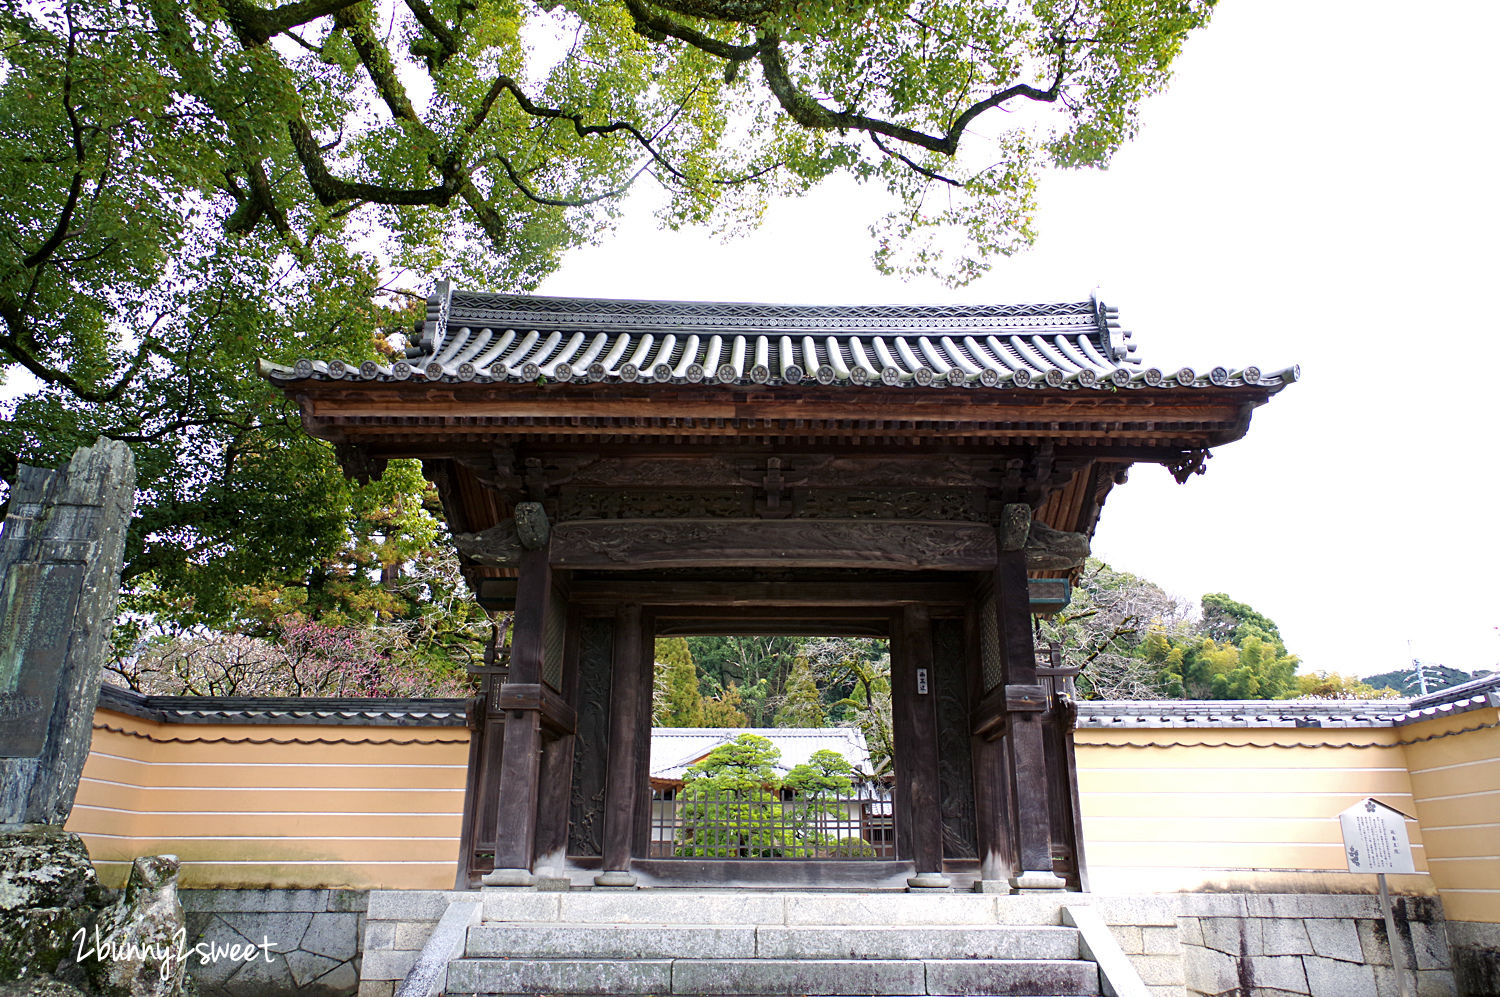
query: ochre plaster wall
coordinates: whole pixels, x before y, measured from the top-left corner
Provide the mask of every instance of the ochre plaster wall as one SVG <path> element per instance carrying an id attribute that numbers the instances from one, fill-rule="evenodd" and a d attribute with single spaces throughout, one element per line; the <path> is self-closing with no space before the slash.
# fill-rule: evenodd
<path id="1" fill-rule="evenodd" d="M 154 853 L 174 853 L 183 861 L 181 883 L 184 887 L 257 887 L 452 888 L 460 830 L 468 737 L 463 728 L 278 725 L 163 724 L 102 710 L 96 712 L 93 742 L 68 827 L 82 835 L 104 882 L 120 886 L 134 857 Z"/>
<path id="2" fill-rule="evenodd" d="M 1431 720 L 1401 728 L 1414 796 L 1415 814 L 1421 822 L 1432 877 L 1443 898 L 1446 917 L 1451 921 L 1500 922 L 1500 709 L 1483 709 Z"/>
<path id="3" fill-rule="evenodd" d="M 1191 889 L 1291 892 L 1373 892 L 1374 877 L 1347 874 L 1337 813 L 1370 795 L 1408 814 L 1414 814 L 1413 790 L 1398 728 L 1125 729 L 1123 730 L 1080 729 L 1077 733 L 1077 756 L 1087 860 L 1094 889 L 1137 891 Z M 1421 827 L 1409 824 L 1417 876 L 1390 876 L 1393 889 L 1416 893 L 1434 893 Z"/>
<path id="4" fill-rule="evenodd" d="M 1421 820 L 1409 825 L 1418 875 L 1391 877 L 1393 890 L 1418 894 L 1441 893 L 1449 919 L 1500 923 L 1500 710 L 1487 709 L 1396 728 L 1079 729 L 1077 755 L 1087 857 L 1093 889 L 1110 891 L 1233 890 L 1288 892 L 1374 892 L 1374 879 L 1346 873 L 1336 813 L 1369 795 Z M 463 728 L 276 725 L 160 724 L 100 709 L 70 828 L 82 834 L 106 882 L 119 885 L 135 855 L 170 852 L 182 858 L 185 887 L 452 888 L 460 828 L 468 736 Z"/>

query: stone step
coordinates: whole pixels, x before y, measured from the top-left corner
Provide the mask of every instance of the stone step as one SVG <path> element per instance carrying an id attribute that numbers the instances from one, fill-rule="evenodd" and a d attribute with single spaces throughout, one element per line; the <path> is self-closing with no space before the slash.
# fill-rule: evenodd
<path id="1" fill-rule="evenodd" d="M 1056 926 L 946 925 L 896 926 L 888 925 L 834 926 L 597 924 L 575 923 L 490 923 L 470 927 L 465 954 L 473 958 L 666 959 L 690 956 L 697 959 L 993 959 L 1071 960 L 1080 958 L 1077 929 Z"/>
<path id="2" fill-rule="evenodd" d="M 627 961 L 593 959 L 463 958 L 449 963 L 446 991 L 447 996 L 517 994 L 703 995 L 707 997 L 780 997 L 784 995 L 864 995 L 871 997 L 934 995 L 1099 995 L 1098 968 L 1092 963 L 1072 960 L 990 959 L 925 960 L 831 959 L 807 960 L 738 959 L 642 959 Z"/>
<path id="3" fill-rule="evenodd" d="M 482 896 L 484 922 L 535 922 L 540 921 L 655 924 L 794 925 L 855 925 L 1060 924 L 1059 913 L 1064 896 L 1013 896 L 953 893 L 924 895 L 895 893 L 811 892 L 754 894 L 705 891 L 658 891 L 538 893 L 487 889 Z"/>

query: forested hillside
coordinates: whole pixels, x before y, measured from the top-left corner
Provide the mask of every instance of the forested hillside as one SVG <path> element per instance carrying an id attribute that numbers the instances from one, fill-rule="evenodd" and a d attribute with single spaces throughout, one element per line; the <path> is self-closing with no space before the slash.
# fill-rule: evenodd
<path id="1" fill-rule="evenodd" d="M 1362 680 L 1368 685 L 1378 690 L 1386 690 L 1403 697 L 1411 697 L 1440 691 L 1494 673 L 1490 670 L 1481 669 L 1471 672 L 1438 664 L 1414 661 L 1412 667 L 1380 673 Z"/>

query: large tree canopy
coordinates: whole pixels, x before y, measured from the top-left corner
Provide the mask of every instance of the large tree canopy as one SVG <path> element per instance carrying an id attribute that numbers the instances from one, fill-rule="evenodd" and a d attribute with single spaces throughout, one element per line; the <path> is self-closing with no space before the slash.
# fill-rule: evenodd
<path id="1" fill-rule="evenodd" d="M 291 583 L 344 545 L 358 499 L 338 478 L 325 447 L 303 437 L 289 408 L 251 374 L 252 359 L 335 353 L 359 361 L 383 348 L 384 334 L 413 320 L 400 298 L 381 298 L 381 280 L 422 284 L 439 272 L 491 290 L 527 290 L 555 267 L 563 251 L 606 230 L 627 190 L 647 182 L 665 189 L 665 223 L 753 224 L 768 197 L 801 193 L 838 171 L 889 189 L 900 206 L 875 228 L 877 263 L 890 270 L 935 269 L 961 281 L 1030 240 L 1034 180 L 1041 167 L 1103 165 L 1134 130 L 1141 101 L 1162 87 L 1186 34 L 1206 22 L 1213 0 L 636 0 L 532 3 L 496 0 L 0 0 L 0 371 L 35 379 L 0 430 L 0 477 L 9 478 L 17 461 L 51 465 L 100 433 L 132 442 L 141 471 L 143 504 L 126 571 L 220 619 L 241 584 Z"/>

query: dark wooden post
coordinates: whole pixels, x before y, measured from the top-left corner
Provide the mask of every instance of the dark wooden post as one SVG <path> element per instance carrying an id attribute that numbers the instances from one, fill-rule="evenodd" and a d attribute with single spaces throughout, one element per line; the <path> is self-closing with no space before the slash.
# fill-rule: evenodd
<path id="1" fill-rule="evenodd" d="M 1005 739 L 1011 779 L 1011 810 L 1016 842 L 1015 857 L 1021 869 L 1010 885 L 1017 890 L 1062 889 L 1066 883 L 1053 873 L 1048 777 L 1041 717 L 1047 702 L 1045 691 L 1039 683 L 1031 627 L 1025 546 L 1030 522 L 1030 508 L 1018 505 L 1005 506 L 1006 523 L 1002 525 L 994 578 L 1007 724 Z"/>
<path id="2" fill-rule="evenodd" d="M 553 580 L 545 542 L 539 548 L 523 550 L 520 561 L 509 675 L 500 692 L 505 714 L 499 781 L 494 870 L 482 878 L 485 886 L 526 886 L 532 884 L 542 742 L 540 688 L 542 680 L 544 633 Z M 515 706 L 506 701 L 510 692 L 517 693 Z"/>
<path id="3" fill-rule="evenodd" d="M 649 688 L 644 688 L 641 659 L 644 639 L 641 607 L 623 606 L 616 615 L 609 721 L 608 771 L 606 785 L 602 870 L 594 884 L 603 887 L 634 887 L 636 877 L 629 871 L 640 789 L 637 777 L 641 753 L 647 748 L 639 742 L 639 718 L 643 697 L 649 709 Z"/>
<path id="4" fill-rule="evenodd" d="M 904 784 L 905 817 L 908 828 L 907 837 L 917 874 L 907 880 L 911 889 L 948 889 L 950 882 L 942 874 L 942 841 L 940 777 L 938 758 L 931 622 L 927 606 L 916 605 L 905 607 L 901 619 L 899 647 L 893 648 L 893 705 L 901 719 L 896 728 L 898 757 L 896 763 L 898 784 Z"/>
<path id="5" fill-rule="evenodd" d="M 634 784 L 636 788 L 635 813 L 632 835 L 632 856 L 649 856 L 652 813 L 652 794 L 650 790 L 650 749 L 652 726 L 652 703 L 654 683 L 655 617 L 647 612 L 643 617 L 636 647 L 636 682 L 635 729 L 633 742 L 636 746 L 636 764 Z"/>
<path id="6" fill-rule="evenodd" d="M 559 878 L 565 875 L 576 730 L 576 725 L 557 731 L 545 741 L 541 761 L 539 799 L 535 851 L 537 867 L 552 877 Z M 562 676 L 563 697 L 567 707 L 576 712 L 578 705 L 578 669 L 580 621 L 576 614 L 569 614 L 564 642 Z M 551 598 L 561 598 L 555 590 Z"/>
<path id="7" fill-rule="evenodd" d="M 1003 738 L 974 731 L 970 739 L 975 791 L 976 841 L 980 864 L 980 880 L 974 887 L 979 892 L 1010 892 L 1009 881 L 1016 873 L 1010 797 L 1011 781 Z M 985 684 L 984 633 L 998 624 L 994 605 L 989 602 L 987 587 L 983 587 L 970 614 L 969 639 L 974 651 L 970 656 L 970 702 L 976 704 L 973 720 L 981 720 L 983 703 L 989 690 Z"/>

